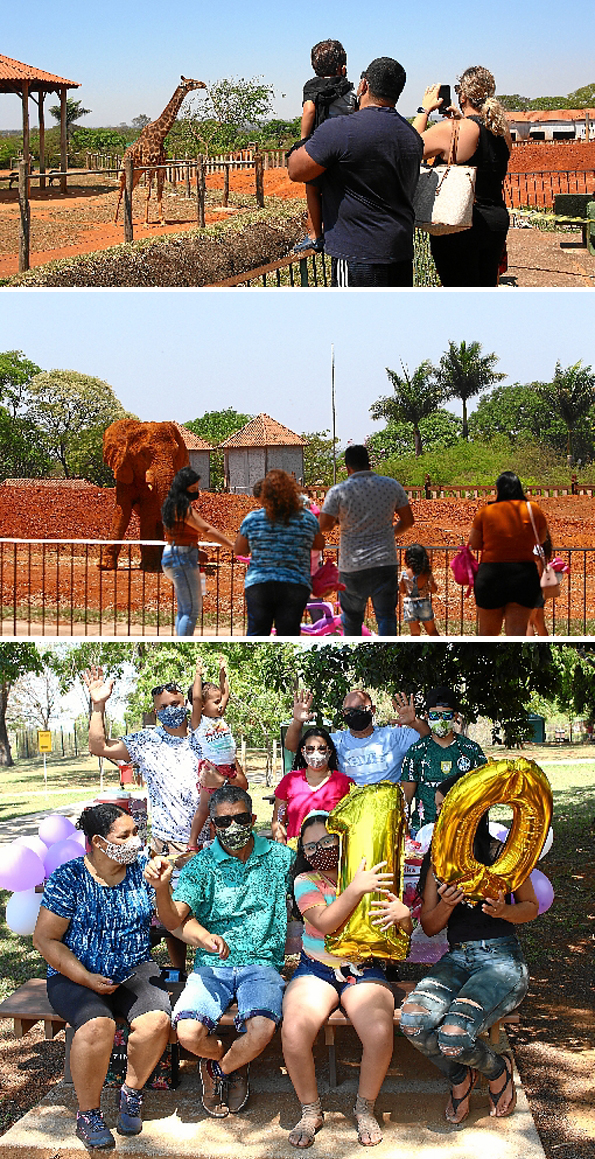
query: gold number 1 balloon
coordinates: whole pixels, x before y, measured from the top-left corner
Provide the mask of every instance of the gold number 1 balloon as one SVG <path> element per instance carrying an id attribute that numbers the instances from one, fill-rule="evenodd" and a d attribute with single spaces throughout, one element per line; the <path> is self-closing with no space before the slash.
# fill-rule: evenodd
<path id="1" fill-rule="evenodd" d="M 487 897 L 496 897 L 498 891 L 511 892 L 520 887 L 536 865 L 548 833 L 552 812 L 552 791 L 546 775 L 534 761 L 521 758 L 512 761 L 506 760 L 491 761 L 469 772 L 456 783 L 446 796 L 434 829 L 432 843 L 432 857 L 434 872 L 439 881 L 449 884 L 457 884 L 470 901 L 480 901 Z M 513 812 L 512 824 L 505 846 L 497 860 L 489 867 L 475 860 L 473 851 L 474 839 L 478 824 L 484 812 L 497 804 L 511 805 Z"/>
<path id="2" fill-rule="evenodd" d="M 402 792 L 400 786 L 387 781 L 354 788 L 334 808 L 327 821 L 328 831 L 340 835 L 341 847 L 338 875 L 337 895 L 341 894 L 352 880 L 364 856 L 368 870 L 382 861 L 387 863 L 382 872 L 392 872 L 391 892 L 402 897 L 404 866 L 406 817 Z M 371 957 L 403 960 L 407 955 L 410 938 L 400 928 L 392 926 L 384 932 L 372 924 L 371 902 L 381 894 L 366 894 L 340 929 L 326 936 L 325 943 L 328 952 L 350 961 L 360 961 Z"/>

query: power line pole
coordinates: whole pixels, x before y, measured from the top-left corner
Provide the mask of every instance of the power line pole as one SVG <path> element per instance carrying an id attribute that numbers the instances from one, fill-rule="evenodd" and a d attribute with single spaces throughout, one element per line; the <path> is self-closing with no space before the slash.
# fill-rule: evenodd
<path id="1" fill-rule="evenodd" d="M 331 394 L 332 416 L 332 433 L 333 455 L 333 486 L 337 481 L 336 440 L 336 417 L 335 394 L 335 367 L 334 342 L 331 346 Z"/>

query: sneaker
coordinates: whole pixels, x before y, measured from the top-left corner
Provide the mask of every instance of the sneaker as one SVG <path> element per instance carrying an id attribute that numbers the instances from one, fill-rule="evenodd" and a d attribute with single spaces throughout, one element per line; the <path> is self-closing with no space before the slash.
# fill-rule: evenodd
<path id="1" fill-rule="evenodd" d="M 202 1058 L 199 1061 L 199 1073 L 202 1089 L 202 1105 L 209 1115 L 220 1118 L 228 1116 L 229 1110 L 226 1099 L 227 1080 L 214 1074 L 210 1060 Z"/>
<path id="2" fill-rule="evenodd" d="M 248 1064 L 230 1073 L 227 1080 L 227 1101 L 230 1113 L 236 1113 L 243 1109 L 247 1102 L 249 1097 L 249 1064 Z"/>
<path id="3" fill-rule="evenodd" d="M 324 240 L 323 236 L 313 239 L 308 236 L 295 245 L 293 249 L 293 254 L 300 254 L 312 250 L 318 253 L 323 252 L 324 248 Z"/>
<path id="4" fill-rule="evenodd" d="M 142 1130 L 141 1108 L 142 1100 L 142 1092 L 128 1087 L 124 1084 L 120 1090 L 119 1107 L 119 1114 L 117 1124 L 117 1130 L 119 1134 L 126 1136 L 138 1135 Z"/>
<path id="5" fill-rule="evenodd" d="M 83 1112 L 77 1111 L 76 1130 L 76 1135 L 89 1150 L 108 1149 L 115 1147 L 115 1140 L 112 1134 L 105 1124 L 101 1110 L 97 1108 Z"/>

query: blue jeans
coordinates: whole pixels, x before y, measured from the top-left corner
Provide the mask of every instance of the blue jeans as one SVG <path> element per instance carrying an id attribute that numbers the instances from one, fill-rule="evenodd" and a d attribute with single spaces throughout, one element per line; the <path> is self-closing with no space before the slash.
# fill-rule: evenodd
<path id="1" fill-rule="evenodd" d="M 258 1016 L 267 1017 L 277 1024 L 281 1021 L 282 1001 L 285 981 L 275 968 L 262 965 L 248 965 L 233 967 L 198 967 L 189 975 L 186 986 L 175 1005 L 172 1019 L 174 1024 L 187 1019 L 198 1020 L 212 1030 L 231 1002 L 237 998 L 238 1013 L 233 1022 L 240 1033 L 244 1032 L 246 1020 Z"/>
<path id="2" fill-rule="evenodd" d="M 400 1026 L 415 1048 L 431 1060 L 448 1078 L 452 1086 L 464 1082 L 467 1067 L 474 1067 L 492 1081 L 504 1072 L 503 1060 L 479 1034 L 504 1015 L 515 1009 L 528 991 L 528 971 L 518 940 L 513 936 L 482 941 L 465 942 L 445 955 L 417 985 L 402 1008 Z M 457 1034 L 445 1034 L 445 1026 L 457 1028 Z M 444 1049 L 456 1051 L 456 1055 L 443 1054 Z M 411 1011 L 410 1006 L 422 1007 L 421 1011 Z"/>
<path id="3" fill-rule="evenodd" d="M 354 572 L 340 572 L 340 579 L 346 586 L 346 590 L 339 593 L 344 634 L 348 636 L 362 635 L 362 627 L 367 601 L 371 598 L 380 636 L 395 636 L 397 632 L 396 607 L 397 601 L 397 564 L 361 570 Z"/>
<path id="4" fill-rule="evenodd" d="M 177 636 L 192 636 L 202 608 L 201 582 L 198 561 L 198 548 L 194 546 L 178 546 L 167 544 L 163 552 L 162 559 L 162 568 L 165 575 L 174 586 L 177 604 L 177 612 L 175 622 Z"/>
<path id="5" fill-rule="evenodd" d="M 247 636 L 270 635 L 274 622 L 278 636 L 299 636 L 301 620 L 310 594 L 309 588 L 305 584 L 273 580 L 249 585 L 245 590 L 247 610 Z"/>

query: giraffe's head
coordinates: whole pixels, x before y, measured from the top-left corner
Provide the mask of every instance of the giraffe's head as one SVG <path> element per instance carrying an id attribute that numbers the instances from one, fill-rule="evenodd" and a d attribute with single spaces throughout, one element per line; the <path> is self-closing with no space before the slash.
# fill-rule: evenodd
<path id="1" fill-rule="evenodd" d="M 194 90 L 201 89 L 206 89 L 206 85 L 204 82 L 187 78 L 182 75 L 181 78 L 181 87 L 184 88 L 187 93 Z"/>

